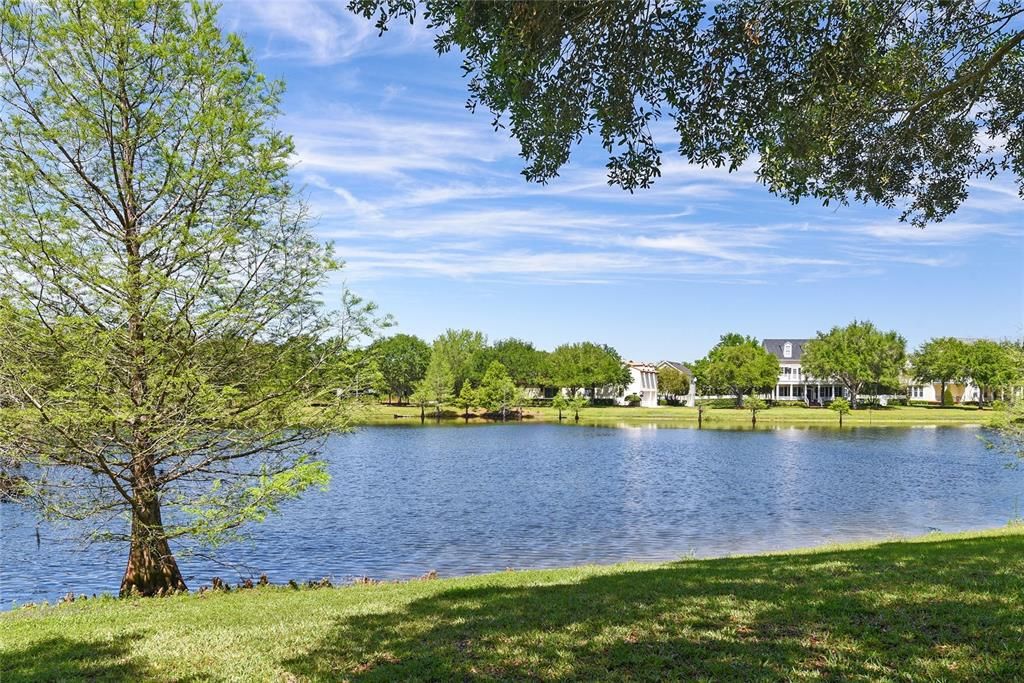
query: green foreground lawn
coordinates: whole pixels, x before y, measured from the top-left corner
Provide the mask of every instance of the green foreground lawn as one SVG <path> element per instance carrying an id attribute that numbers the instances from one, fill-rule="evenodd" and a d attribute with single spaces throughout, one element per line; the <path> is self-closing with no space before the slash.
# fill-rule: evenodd
<path id="1" fill-rule="evenodd" d="M 941 407 L 910 406 L 854 411 L 844 417 L 844 426 L 954 425 L 975 424 L 988 424 L 993 416 L 992 409 L 980 410 L 973 406 Z M 697 408 L 667 407 L 656 408 L 588 407 L 580 413 L 580 424 L 647 423 L 665 425 L 696 426 L 698 418 Z M 838 426 L 838 415 L 830 409 L 780 406 L 760 411 L 757 416 L 758 426 L 806 425 Z M 358 423 L 365 424 L 419 423 L 419 407 L 371 404 L 359 413 Z M 750 426 L 750 414 L 747 410 L 724 408 L 704 408 L 704 424 L 708 428 Z M 557 422 L 557 411 L 546 407 L 542 408 L 532 407 L 524 410 L 524 421 L 539 422 Z M 465 423 L 455 409 L 449 409 L 443 422 Z M 470 418 L 470 423 L 485 422 L 481 417 Z M 571 423 L 572 413 L 563 412 L 563 417 Z M 428 413 L 427 420 L 432 422 L 433 416 Z"/>
<path id="2" fill-rule="evenodd" d="M 835 547 L 800 552 L 673 563 L 498 573 L 474 577 L 323 589 L 268 588 L 158 599 L 81 601 L 59 607 L 22 609 L 1 615 L 2 681 L 43 680 L 322 680 L 737 680 L 1022 680 L 1024 669 L 1024 528 L 1013 527 L 989 532 L 927 536 L 907 541 Z"/>

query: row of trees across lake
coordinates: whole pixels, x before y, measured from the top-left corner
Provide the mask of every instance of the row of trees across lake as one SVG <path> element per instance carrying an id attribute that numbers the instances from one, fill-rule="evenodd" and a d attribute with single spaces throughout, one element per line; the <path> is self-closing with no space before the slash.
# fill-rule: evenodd
<path id="1" fill-rule="evenodd" d="M 594 391 L 598 387 L 627 385 L 630 376 L 622 358 L 614 348 L 591 342 L 566 343 L 549 352 L 537 349 L 532 343 L 514 338 L 499 340 L 490 345 L 482 332 L 465 329 L 449 329 L 430 344 L 413 335 L 397 334 L 375 342 L 368 351 L 378 371 L 378 389 L 392 400 L 432 406 L 437 417 L 445 405 L 457 406 L 467 413 L 478 407 L 505 417 L 510 409 L 520 408 L 527 400 L 526 387 L 553 387 L 566 390 L 570 397 L 577 397 L 585 388 Z"/>
<path id="2" fill-rule="evenodd" d="M 365 389 L 387 395 L 389 404 L 394 400 L 432 407 L 438 417 L 444 405 L 459 407 L 465 413 L 479 407 L 504 417 L 509 410 L 522 407 L 530 397 L 524 391 L 526 387 L 555 389 L 571 398 L 588 390 L 593 397 L 599 387 L 625 388 L 631 378 L 620 354 L 612 347 L 591 342 L 566 343 L 549 352 L 537 348 L 530 342 L 512 337 L 489 344 L 483 332 L 449 329 L 430 344 L 414 335 L 398 334 L 379 340 L 368 349 L 376 372 Z M 911 354 L 899 332 L 881 330 L 869 321 L 857 321 L 819 333 L 805 345 L 801 360 L 804 375 L 837 383 L 845 388 L 855 409 L 859 396 L 902 393 L 908 381 L 940 384 L 943 403 L 952 401 L 947 386 L 972 382 L 980 388 L 982 397 L 1024 381 L 1023 344 L 985 340 L 965 341 L 950 337 L 930 339 Z M 700 395 L 731 395 L 739 408 L 746 396 L 771 392 L 780 376 L 780 361 L 754 337 L 729 332 L 702 358 L 691 365 Z M 689 376 L 668 366 L 659 369 L 659 394 L 679 397 L 689 391 Z"/>

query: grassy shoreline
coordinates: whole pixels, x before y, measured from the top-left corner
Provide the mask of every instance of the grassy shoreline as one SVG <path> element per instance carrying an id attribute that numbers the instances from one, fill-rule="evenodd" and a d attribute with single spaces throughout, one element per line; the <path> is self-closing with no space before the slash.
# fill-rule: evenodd
<path id="1" fill-rule="evenodd" d="M 780 553 L 649 565 L 627 564 L 499 573 L 471 577 L 312 590 L 276 587 L 145 600 L 94 600 L 47 608 L 23 609 L 0 615 L 3 680 L 487 680 L 646 680 L 873 679 L 1006 680 L 1024 676 L 1024 621 L 1024 526 L 977 532 L 929 535 L 902 541 L 854 544 Z"/>
<path id="2" fill-rule="evenodd" d="M 984 425 L 989 423 L 995 412 L 990 409 L 980 410 L 973 406 L 939 407 L 910 406 L 855 410 L 844 417 L 843 426 L 903 426 Z M 698 409 L 666 406 L 657 408 L 589 407 L 580 413 L 580 424 L 603 425 L 616 424 L 653 424 L 667 426 L 698 426 Z M 758 426 L 810 426 L 839 427 L 838 415 L 830 409 L 780 406 L 760 411 L 757 416 Z M 358 425 L 420 424 L 420 409 L 416 407 L 373 403 L 360 408 L 355 417 Z M 750 411 L 728 408 L 705 408 L 703 418 L 704 427 L 750 427 Z M 529 407 L 524 410 L 524 422 L 539 423 L 558 423 L 558 411 L 547 407 Z M 450 409 L 444 413 L 442 424 L 465 424 L 465 420 Z M 491 423 L 479 414 L 469 420 L 469 424 Z M 564 421 L 572 424 L 572 413 L 563 412 Z M 429 411 L 425 419 L 429 424 L 435 421 Z"/>

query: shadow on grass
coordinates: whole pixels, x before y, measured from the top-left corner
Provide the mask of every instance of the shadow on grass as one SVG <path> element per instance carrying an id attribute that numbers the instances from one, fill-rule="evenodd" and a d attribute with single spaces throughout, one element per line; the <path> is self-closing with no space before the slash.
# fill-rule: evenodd
<path id="1" fill-rule="evenodd" d="M 0 661 L 0 679 L 5 683 L 36 681 L 58 681 L 77 680 L 100 681 L 139 681 L 152 679 L 146 668 L 131 658 L 129 651 L 132 642 L 141 636 L 122 636 L 118 641 L 74 640 L 62 637 L 53 638 L 35 643 L 29 647 L 18 650 L 5 650 Z"/>
<path id="2" fill-rule="evenodd" d="M 661 568 L 593 576 L 576 583 L 529 586 L 487 585 L 439 590 L 390 612 L 359 615 L 337 620 L 314 648 L 283 663 L 294 675 L 315 680 L 463 680 L 467 679 L 564 680 L 745 680 L 819 678 L 827 680 L 876 679 L 1014 680 L 1024 676 L 1024 535 L 950 542 L 894 543 L 866 549 L 814 554 L 684 562 Z"/>

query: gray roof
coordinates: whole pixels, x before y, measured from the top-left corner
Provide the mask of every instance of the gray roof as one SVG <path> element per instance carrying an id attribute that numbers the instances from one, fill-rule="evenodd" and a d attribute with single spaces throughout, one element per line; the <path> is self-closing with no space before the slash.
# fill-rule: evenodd
<path id="1" fill-rule="evenodd" d="M 670 367 L 682 373 L 688 377 L 692 378 L 693 374 L 691 369 L 686 365 L 680 362 L 662 360 L 657 363 L 657 367 L 660 368 L 665 366 Z"/>
<path id="2" fill-rule="evenodd" d="M 801 359 L 805 344 L 811 340 L 807 339 L 763 339 L 762 344 L 763 348 L 774 355 L 781 361 L 798 361 Z M 784 355 L 784 345 L 788 342 L 792 344 L 792 354 L 788 359 Z"/>

